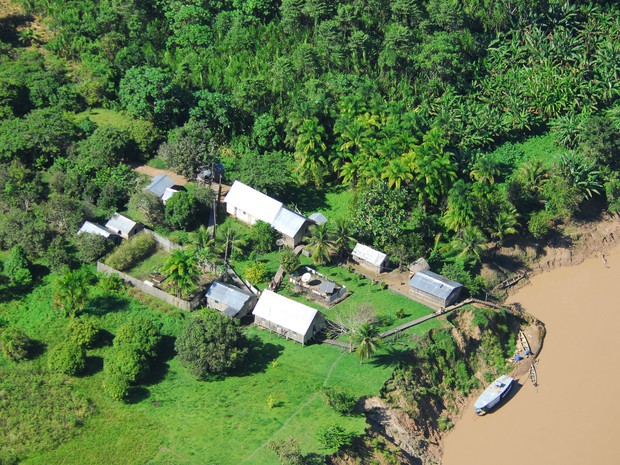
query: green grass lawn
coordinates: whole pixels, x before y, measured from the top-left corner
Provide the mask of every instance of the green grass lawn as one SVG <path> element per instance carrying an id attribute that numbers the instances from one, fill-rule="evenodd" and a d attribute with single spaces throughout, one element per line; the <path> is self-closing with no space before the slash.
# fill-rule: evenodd
<path id="1" fill-rule="evenodd" d="M 109 344 L 88 351 L 91 375 L 68 379 L 67 387 L 95 403 L 95 413 L 76 431 L 77 435 L 53 450 L 34 451 L 19 463 L 32 464 L 219 464 L 278 464 L 276 456 L 265 447 L 269 440 L 294 436 L 301 441 L 303 451 L 323 454 L 316 433 L 329 424 L 338 423 L 350 431 L 362 435 L 366 420 L 361 416 L 341 416 L 326 405 L 321 390 L 326 386 L 340 386 L 356 396 L 376 395 L 391 373 L 393 358 L 387 351 L 382 358 L 361 365 L 354 355 L 328 345 L 302 346 L 255 327 L 246 327 L 245 331 L 252 340 L 249 359 L 241 370 L 223 379 L 206 382 L 197 381 L 171 357 L 156 364 L 153 377 L 141 390 L 136 403 L 124 404 L 114 401 L 103 392 L 101 365 L 110 349 Z M 144 316 L 154 321 L 165 335 L 168 346 L 172 345 L 188 314 L 163 303 L 154 309 L 123 293 L 95 291 L 84 312 L 112 336 L 125 321 L 134 316 Z M 20 300 L 0 302 L 0 319 L 23 329 L 33 338 L 49 348 L 66 339 L 67 317 L 52 308 L 52 288 L 48 277 L 44 283 Z M 45 371 L 47 351 L 23 364 Z M 268 407 L 269 396 L 274 398 L 276 407 Z M 10 362 L 0 362 L 0 368 L 11 368 Z"/>
<path id="2" fill-rule="evenodd" d="M 77 114 L 76 118 L 87 117 L 98 125 L 110 125 L 119 128 L 126 128 L 130 126 L 133 120 L 128 116 L 120 112 L 108 109 L 100 108 L 94 108 Z"/>
<path id="3" fill-rule="evenodd" d="M 303 295 L 295 295 L 286 275 L 282 286 L 278 292 L 321 311 L 331 320 L 339 313 L 364 305 L 371 305 L 375 310 L 379 321 L 378 330 L 382 332 L 410 321 L 431 313 L 432 309 L 388 289 L 382 289 L 380 285 L 374 283 L 360 275 L 349 272 L 346 268 L 337 265 L 319 266 L 314 265 L 309 258 L 301 255 L 301 265 L 310 267 L 341 285 L 346 286 L 351 295 L 330 309 L 321 306 L 307 299 Z M 259 260 L 265 264 L 269 274 L 269 280 L 274 276 L 279 266 L 280 252 L 259 255 Z M 239 260 L 232 263 L 236 272 L 243 276 L 243 271 L 254 263 L 250 260 Z M 260 289 L 268 287 L 268 281 L 259 284 L 252 283 Z M 395 316 L 401 309 L 406 316 L 400 319 Z"/>
<path id="4" fill-rule="evenodd" d="M 159 271 L 166 261 L 171 254 L 164 250 L 159 249 L 154 253 L 145 259 L 141 261 L 128 271 L 126 272 L 130 275 L 138 278 L 142 278 L 151 273 Z"/>

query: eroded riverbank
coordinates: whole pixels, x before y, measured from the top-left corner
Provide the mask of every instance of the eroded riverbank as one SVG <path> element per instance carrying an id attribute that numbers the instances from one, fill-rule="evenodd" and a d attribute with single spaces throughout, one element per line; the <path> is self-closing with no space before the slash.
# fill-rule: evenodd
<path id="1" fill-rule="evenodd" d="M 517 303 L 544 322 L 547 330 L 543 351 L 537 367 L 540 383 L 538 387 L 532 386 L 524 375 L 520 379 L 523 386 L 509 402 L 495 412 L 485 417 L 478 417 L 468 407 L 455 428 L 444 440 L 443 465 L 477 465 L 494 464 L 501 460 L 505 464 L 541 463 L 552 464 L 616 463 L 620 458 L 620 443 L 616 439 L 620 434 L 620 402 L 618 401 L 620 374 L 616 368 L 618 364 L 617 334 L 620 327 L 620 305 L 616 289 L 620 287 L 620 246 L 602 256 L 589 259 L 577 266 L 560 268 L 532 277 L 530 285 L 521 289 L 509 299 L 509 303 Z"/>

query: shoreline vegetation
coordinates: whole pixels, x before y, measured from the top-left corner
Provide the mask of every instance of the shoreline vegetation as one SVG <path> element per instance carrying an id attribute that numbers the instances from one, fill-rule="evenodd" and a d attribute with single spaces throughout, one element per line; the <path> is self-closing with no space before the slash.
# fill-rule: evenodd
<path id="1" fill-rule="evenodd" d="M 620 233 L 620 87 L 620 6 L 615 0 L 467 0 L 158 0 L 0 0 L 0 437 L 0 465 L 63 463 L 67 465 L 186 464 L 205 461 L 219 464 L 351 465 L 353 454 L 373 465 L 440 461 L 440 435 L 451 428 L 464 399 L 510 367 L 519 331 L 535 331 L 525 313 L 475 307 L 476 299 L 500 303 L 540 271 L 581 261 L 597 252 L 606 271 L 608 251 Z M 198 302 L 215 278 L 252 290 L 269 287 L 321 312 L 329 331 L 319 343 L 302 346 L 214 310 L 182 311 L 167 304 L 166 293 Z M 436 313 L 411 299 L 410 277 L 421 266 L 464 286 L 453 289 L 474 304 L 458 312 Z M 164 300 L 152 299 L 113 276 L 95 273 L 95 263 L 107 261 L 132 273 Z M 254 189 L 239 195 L 250 204 L 228 216 L 223 200 L 234 180 Z M 296 287 L 282 277 L 306 266 L 326 276 Z M 172 252 L 150 254 L 155 246 L 147 237 L 131 239 L 143 225 L 162 236 Z M 348 260 L 357 243 L 369 247 L 376 259 L 358 265 Z M 268 223 L 250 212 L 272 198 Z M 361 273 L 368 264 L 379 275 Z M 521 280 L 506 291 L 501 284 Z M 377 429 L 367 432 L 366 417 Z"/>

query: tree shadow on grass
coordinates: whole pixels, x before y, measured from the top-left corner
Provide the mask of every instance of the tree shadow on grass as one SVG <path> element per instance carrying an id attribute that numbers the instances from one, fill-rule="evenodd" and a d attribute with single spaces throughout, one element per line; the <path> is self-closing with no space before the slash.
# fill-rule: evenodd
<path id="1" fill-rule="evenodd" d="M 376 354 L 370 363 L 375 366 L 380 367 L 396 367 L 404 363 L 410 359 L 411 349 L 407 348 L 396 348 L 392 346 L 387 346 L 383 353 Z"/>
<path id="2" fill-rule="evenodd" d="M 127 404 L 137 404 L 150 397 L 150 391 L 143 386 L 134 386 L 130 388 L 125 400 Z"/>
<path id="3" fill-rule="evenodd" d="M 269 365 L 280 356 L 284 349 L 283 345 L 262 342 L 258 337 L 253 337 L 249 339 L 248 348 L 248 355 L 246 361 L 237 369 L 230 373 L 233 376 L 248 376 L 254 374 L 265 372 Z"/>
<path id="4" fill-rule="evenodd" d="M 107 346 L 111 346 L 113 342 L 115 335 L 105 329 L 101 329 L 98 333 L 93 345 L 92 344 L 92 348 L 101 348 Z"/>
<path id="5" fill-rule="evenodd" d="M 47 349 L 47 345 L 43 342 L 35 339 L 31 339 L 28 348 L 28 356 L 27 358 L 31 360 L 36 358 L 42 355 Z"/>
<path id="6" fill-rule="evenodd" d="M 325 190 L 316 188 L 308 185 L 303 186 L 296 186 L 289 189 L 288 198 L 291 204 L 299 209 L 303 212 L 315 211 L 325 206 L 326 202 Z"/>
<path id="7" fill-rule="evenodd" d="M 142 384 L 148 386 L 157 384 L 163 381 L 169 370 L 169 365 L 167 362 L 173 358 L 176 354 L 175 347 L 176 337 L 164 335 L 159 343 L 157 351 L 158 356 L 154 359 L 150 361 L 148 374 L 145 378 Z"/>
<path id="8" fill-rule="evenodd" d="M 86 356 L 86 364 L 85 368 L 81 374 L 82 377 L 88 377 L 100 372 L 103 370 L 103 365 L 104 361 L 103 357 L 97 356 Z"/>
<path id="9" fill-rule="evenodd" d="M 129 306 L 129 300 L 125 298 L 109 294 L 102 296 L 98 296 L 89 301 L 83 312 L 89 314 L 99 316 L 112 312 L 125 311 Z"/>

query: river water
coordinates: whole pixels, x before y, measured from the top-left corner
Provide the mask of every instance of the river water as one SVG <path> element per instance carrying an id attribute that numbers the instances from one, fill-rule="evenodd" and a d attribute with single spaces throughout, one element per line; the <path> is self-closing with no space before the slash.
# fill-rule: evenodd
<path id="1" fill-rule="evenodd" d="M 517 292 L 509 301 L 519 304 L 546 324 L 547 334 L 537 367 L 539 386 L 535 388 L 524 375 L 520 380 L 522 386 L 507 403 L 484 417 L 478 417 L 473 412 L 473 398 L 462 417 L 445 439 L 443 465 L 539 465 L 612 465 L 620 463 L 620 248 L 616 247 L 606 258 L 607 266 L 600 255 L 577 266 L 561 268 L 532 277 L 530 284 Z"/>

